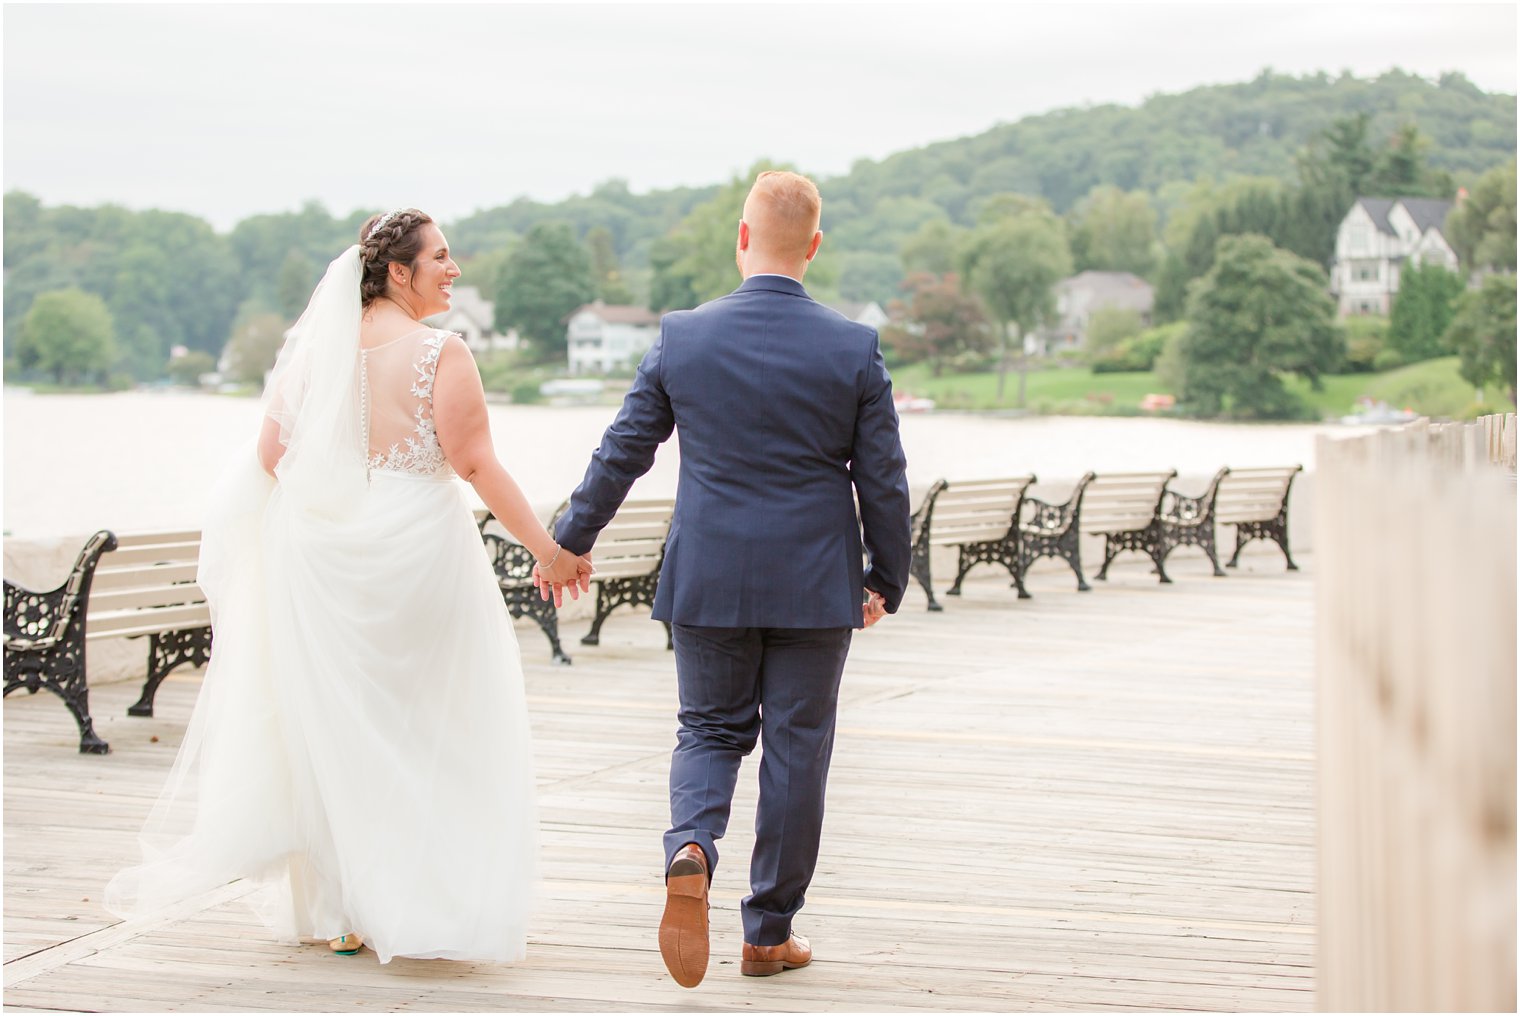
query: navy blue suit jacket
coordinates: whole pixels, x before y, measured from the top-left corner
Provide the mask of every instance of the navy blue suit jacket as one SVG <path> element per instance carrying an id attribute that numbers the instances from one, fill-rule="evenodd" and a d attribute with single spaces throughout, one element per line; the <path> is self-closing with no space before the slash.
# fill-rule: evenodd
<path id="1" fill-rule="evenodd" d="M 895 612 L 909 580 L 909 496 L 897 415 L 876 332 L 813 301 L 800 282 L 780 276 L 754 276 L 725 298 L 663 316 L 660 337 L 641 362 L 635 382 L 556 527 L 556 539 L 570 552 L 585 553 L 622 503 L 634 481 L 650 468 L 658 445 L 677 429 L 681 457 L 677 496 L 653 613 L 658 620 L 696 626 L 809 628 L 862 626 L 862 588 L 878 591 Z M 863 567 L 862 538 L 871 563 Z"/>

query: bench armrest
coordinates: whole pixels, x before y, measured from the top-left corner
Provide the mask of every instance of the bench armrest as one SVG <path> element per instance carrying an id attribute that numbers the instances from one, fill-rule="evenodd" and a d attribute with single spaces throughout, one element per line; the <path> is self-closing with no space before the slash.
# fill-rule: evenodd
<path id="1" fill-rule="evenodd" d="M 1026 496 L 1023 501 L 1023 508 L 1020 524 L 1021 528 L 1034 529 L 1053 532 L 1069 528 L 1074 512 L 1076 496 L 1058 504 L 1033 497 Z"/>
<path id="2" fill-rule="evenodd" d="M 1161 517 L 1167 522 L 1192 522 L 1205 516 L 1213 499 L 1210 495 L 1192 497 L 1168 490 L 1163 493 L 1160 510 Z"/>

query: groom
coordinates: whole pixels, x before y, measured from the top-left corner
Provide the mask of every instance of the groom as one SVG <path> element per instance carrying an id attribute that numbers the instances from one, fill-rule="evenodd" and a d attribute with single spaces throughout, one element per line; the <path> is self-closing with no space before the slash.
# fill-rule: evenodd
<path id="1" fill-rule="evenodd" d="M 754 183 L 738 226 L 736 260 L 744 282 L 735 292 L 696 308 L 664 315 L 659 336 L 557 526 L 556 539 L 572 554 L 587 554 L 637 478 L 650 468 L 658 445 L 679 427 L 681 460 L 677 497 L 652 617 L 672 623 L 679 697 L 679 728 L 670 771 L 671 829 L 664 835 L 667 901 L 659 932 L 661 955 L 677 983 L 692 988 L 703 979 L 708 960 L 708 891 L 742 758 L 763 744 L 750 896 L 744 900 L 742 973 L 760 977 L 810 963 L 811 949 L 791 928 L 817 863 L 841 675 L 853 632 L 896 610 L 907 584 L 910 553 L 908 488 L 892 391 L 875 332 L 811 300 L 801 281 L 821 242 L 819 191 L 809 179 L 790 172 L 765 172 Z"/>

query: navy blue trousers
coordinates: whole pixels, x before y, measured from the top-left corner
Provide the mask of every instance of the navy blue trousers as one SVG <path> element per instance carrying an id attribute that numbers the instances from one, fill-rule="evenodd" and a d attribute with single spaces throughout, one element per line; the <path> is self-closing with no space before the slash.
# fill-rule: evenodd
<path id="1" fill-rule="evenodd" d="M 675 624 L 673 630 L 680 705 L 678 734 L 670 771 L 671 829 L 664 835 L 666 866 L 683 845 L 696 842 L 705 850 L 711 871 L 719 860 L 716 841 L 725 835 L 741 759 L 762 743 L 755 844 L 750 869 L 751 894 L 741 904 L 745 942 L 757 945 L 778 945 L 788 940 L 793 916 L 801 909 L 819 852 L 827 777 L 833 747 L 840 681 L 853 629 L 712 628 Z"/>

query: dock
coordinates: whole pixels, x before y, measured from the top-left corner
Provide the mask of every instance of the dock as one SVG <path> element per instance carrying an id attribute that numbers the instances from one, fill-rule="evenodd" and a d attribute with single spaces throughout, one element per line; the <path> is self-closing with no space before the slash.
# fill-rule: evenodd
<path id="1" fill-rule="evenodd" d="M 915 586 L 898 614 L 855 637 L 843 685 L 821 861 L 796 929 L 813 941 L 813 965 L 766 979 L 741 977 L 739 901 L 746 892 L 758 758 L 747 760 L 712 891 L 712 964 L 698 989 L 678 988 L 661 965 L 655 931 L 663 903 L 660 836 L 667 824 L 666 773 L 675 730 L 674 660 L 647 610 L 615 613 L 596 648 L 579 645 L 584 620 L 561 626 L 573 666 L 553 666 L 539 630 L 519 622 L 540 798 L 544 883 L 525 962 L 506 965 L 333 956 L 325 947 L 277 942 L 241 901 L 252 888 L 238 881 L 167 911 L 123 924 L 99 906 L 105 881 L 137 856 L 136 837 L 177 749 L 202 675 L 179 671 L 159 690 L 155 719 L 126 716 L 140 689 L 130 681 L 93 687 L 90 706 L 112 755 L 80 756 L 76 724 L 55 696 L 14 694 L 4 706 L 4 1001 L 6 1011 L 646 1011 L 1034 1011 L 1132 1009 L 1312 1011 L 1315 987 L 1313 558 L 1287 573 L 1280 554 L 1263 547 L 1223 579 L 1193 550 L 1167 562 L 1175 584 L 1161 586 L 1142 561 L 1127 556 L 1086 594 L 1061 567 L 1030 574 L 1031 600 L 1018 600 L 1004 573 L 980 567 L 936 615 Z"/>

